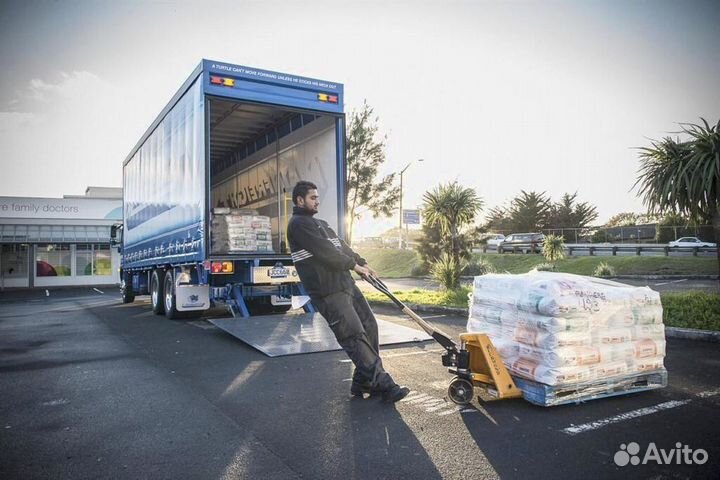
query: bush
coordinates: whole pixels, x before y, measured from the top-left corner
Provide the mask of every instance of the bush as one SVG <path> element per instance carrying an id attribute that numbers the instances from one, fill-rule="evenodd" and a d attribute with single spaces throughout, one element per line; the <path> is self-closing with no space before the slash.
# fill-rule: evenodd
<path id="1" fill-rule="evenodd" d="M 420 277 L 427 276 L 430 272 L 428 266 L 423 263 L 412 267 L 410 273 L 412 277 Z"/>
<path id="2" fill-rule="evenodd" d="M 439 285 L 448 290 L 452 290 L 459 287 L 460 274 L 464 266 L 462 261 L 456 262 L 452 257 L 446 253 L 444 253 L 432 264 L 431 271 L 432 276 L 441 284 Z"/>
<path id="3" fill-rule="evenodd" d="M 661 295 L 663 310 L 663 322 L 668 326 L 706 330 L 720 331 L 720 295 L 695 291 L 697 292 L 677 293 L 665 293 Z"/>
<path id="4" fill-rule="evenodd" d="M 594 271 L 593 276 L 599 277 L 603 277 L 614 276 L 616 273 L 614 268 L 605 262 L 600 262 L 597 266 Z"/>
<path id="5" fill-rule="evenodd" d="M 538 271 L 555 271 L 555 267 L 553 264 L 549 263 L 543 263 L 536 265 L 535 268 Z"/>
<path id="6" fill-rule="evenodd" d="M 477 276 L 484 275 L 490 273 L 494 273 L 495 269 L 493 265 L 489 261 L 484 258 L 479 258 L 481 259 L 471 261 L 462 271 L 463 276 Z"/>
<path id="7" fill-rule="evenodd" d="M 542 251 L 543 255 L 548 262 L 555 262 L 565 257 L 564 249 L 565 247 L 563 236 L 550 234 L 545 236 Z"/>

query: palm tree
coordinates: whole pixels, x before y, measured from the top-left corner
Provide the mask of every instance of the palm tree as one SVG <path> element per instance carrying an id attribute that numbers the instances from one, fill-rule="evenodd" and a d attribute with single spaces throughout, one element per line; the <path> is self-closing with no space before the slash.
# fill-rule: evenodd
<path id="1" fill-rule="evenodd" d="M 543 244 L 543 254 L 546 260 L 553 264 L 553 270 L 556 270 L 556 261 L 565 257 L 564 248 L 565 248 L 564 237 L 558 235 L 550 234 L 545 236 Z"/>
<path id="2" fill-rule="evenodd" d="M 686 215 L 692 220 L 712 223 L 716 245 L 720 243 L 720 121 L 711 127 L 702 117 L 703 126 L 692 124 L 681 124 L 682 132 L 690 137 L 687 141 L 673 140 L 669 136 L 660 141 L 651 140 L 651 147 L 641 147 L 639 175 L 633 187 L 638 187 L 640 196 L 651 213 L 669 213 Z M 717 251 L 718 269 L 720 274 L 720 250 Z"/>
<path id="3" fill-rule="evenodd" d="M 450 253 L 455 263 L 460 264 L 460 247 L 458 238 L 463 227 L 473 222 L 483 205 L 483 201 L 473 189 L 464 187 L 455 182 L 441 184 L 432 191 L 426 192 L 423 197 L 423 215 L 428 224 L 439 226 L 442 234 L 450 237 Z"/>

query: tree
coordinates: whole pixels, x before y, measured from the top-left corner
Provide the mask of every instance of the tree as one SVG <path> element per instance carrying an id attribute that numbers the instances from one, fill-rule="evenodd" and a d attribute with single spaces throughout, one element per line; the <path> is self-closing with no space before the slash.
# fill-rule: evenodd
<path id="1" fill-rule="evenodd" d="M 374 219 L 380 216 L 390 217 L 399 201 L 399 186 L 394 186 L 395 180 L 395 173 L 378 178 L 379 167 L 385 162 L 385 147 L 386 137 L 378 134 L 378 117 L 373 117 L 373 110 L 365 101 L 361 110 L 351 112 L 346 138 L 347 156 L 346 189 L 348 232 L 347 238 L 351 240 L 354 223 L 364 213 L 371 212 Z"/>
<path id="2" fill-rule="evenodd" d="M 430 224 L 426 222 L 422 226 L 422 235 L 418 242 L 418 246 L 416 250 L 422 261 L 422 271 L 427 272 L 431 271 L 431 267 L 441 256 L 443 252 L 451 251 L 450 238 L 443 235 L 438 224 Z M 469 261 L 471 257 L 471 243 L 468 233 L 461 233 L 456 239 L 460 257 L 460 260 Z"/>
<path id="3" fill-rule="evenodd" d="M 609 228 L 614 227 L 629 226 L 640 225 L 658 222 L 662 217 L 656 214 L 643 213 L 623 212 L 613 216 L 606 222 L 605 226 Z"/>
<path id="4" fill-rule="evenodd" d="M 532 191 L 528 192 L 521 190 L 520 195 L 513 199 L 509 208 L 509 212 L 513 227 L 515 232 L 539 232 L 544 228 L 548 221 L 551 211 L 551 203 L 545 192 L 539 193 Z"/>
<path id="5" fill-rule="evenodd" d="M 461 186 L 456 182 L 441 184 L 433 190 L 425 193 L 423 197 L 423 216 L 428 224 L 439 226 L 441 234 L 449 237 L 450 254 L 455 263 L 460 265 L 460 247 L 459 238 L 462 228 L 472 223 L 483 206 L 483 202 L 473 189 Z"/>
<path id="6" fill-rule="evenodd" d="M 651 213 L 674 213 L 685 215 L 692 220 L 704 223 L 709 222 L 713 225 L 715 243 L 720 243 L 720 121 L 715 125 L 711 126 L 702 118 L 703 125 L 689 124 L 681 124 L 682 133 L 689 137 L 686 141 L 674 140 L 669 136 L 659 141 L 651 140 L 651 147 L 640 147 L 640 166 L 637 180 L 632 188 L 638 188 L 639 194 Z M 720 249 L 717 250 L 718 270 L 720 274 Z"/>
<path id="7" fill-rule="evenodd" d="M 515 229 L 513 227 L 512 219 L 507 208 L 500 205 L 489 210 L 487 214 L 484 226 L 487 231 L 500 232 L 508 234 Z"/>
<path id="8" fill-rule="evenodd" d="M 547 227 L 556 229 L 569 228 L 574 228 L 581 229 L 589 226 L 598 218 L 597 208 L 588 202 L 577 202 L 577 191 L 573 194 L 565 193 L 562 197 L 560 201 L 553 204 L 548 220 Z"/>

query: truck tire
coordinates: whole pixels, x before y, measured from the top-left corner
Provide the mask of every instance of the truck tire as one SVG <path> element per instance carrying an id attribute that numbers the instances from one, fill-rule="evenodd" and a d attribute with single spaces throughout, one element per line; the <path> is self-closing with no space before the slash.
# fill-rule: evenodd
<path id="1" fill-rule="evenodd" d="M 150 290 L 151 302 L 153 313 L 157 315 L 162 315 L 164 312 L 164 304 L 163 297 L 164 299 L 163 285 L 164 279 L 162 270 L 154 270 L 151 277 Z"/>
<path id="2" fill-rule="evenodd" d="M 121 288 L 122 303 L 125 304 L 134 302 L 135 295 L 132 289 L 132 286 L 127 283 L 127 281 L 123 280 Z"/>
<path id="3" fill-rule="evenodd" d="M 176 307 L 176 301 L 174 279 L 174 275 L 172 270 L 169 270 L 165 273 L 163 291 L 164 293 L 163 300 L 165 315 L 168 319 L 178 319 L 182 317 L 182 312 L 179 312 Z"/>

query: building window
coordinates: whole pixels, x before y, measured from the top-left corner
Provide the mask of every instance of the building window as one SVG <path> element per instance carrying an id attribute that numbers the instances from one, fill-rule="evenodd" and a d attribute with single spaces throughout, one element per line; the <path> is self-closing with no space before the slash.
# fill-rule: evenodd
<path id="1" fill-rule="evenodd" d="M 111 254 L 109 245 L 91 244 L 76 244 L 76 260 L 77 276 L 84 276 L 95 275 L 108 276 L 112 274 L 111 267 Z"/>
<path id="2" fill-rule="evenodd" d="M 78 244 L 76 247 L 76 271 L 78 276 L 85 276 L 93 274 L 93 253 L 92 244 Z"/>
<path id="3" fill-rule="evenodd" d="M 24 244 L 7 244 L 5 245 L 0 245 L 0 264 L 2 268 L 2 275 L 6 278 L 27 278 L 28 274 L 28 260 L 27 255 L 28 249 L 28 245 Z"/>
<path id="4" fill-rule="evenodd" d="M 71 262 L 71 250 L 70 245 L 56 244 L 38 244 L 36 252 L 36 277 L 64 276 L 68 276 L 72 275 Z"/>
<path id="5" fill-rule="evenodd" d="M 112 274 L 111 259 L 110 245 L 94 245 L 93 268 L 93 274 L 96 275 L 108 276 Z"/>

